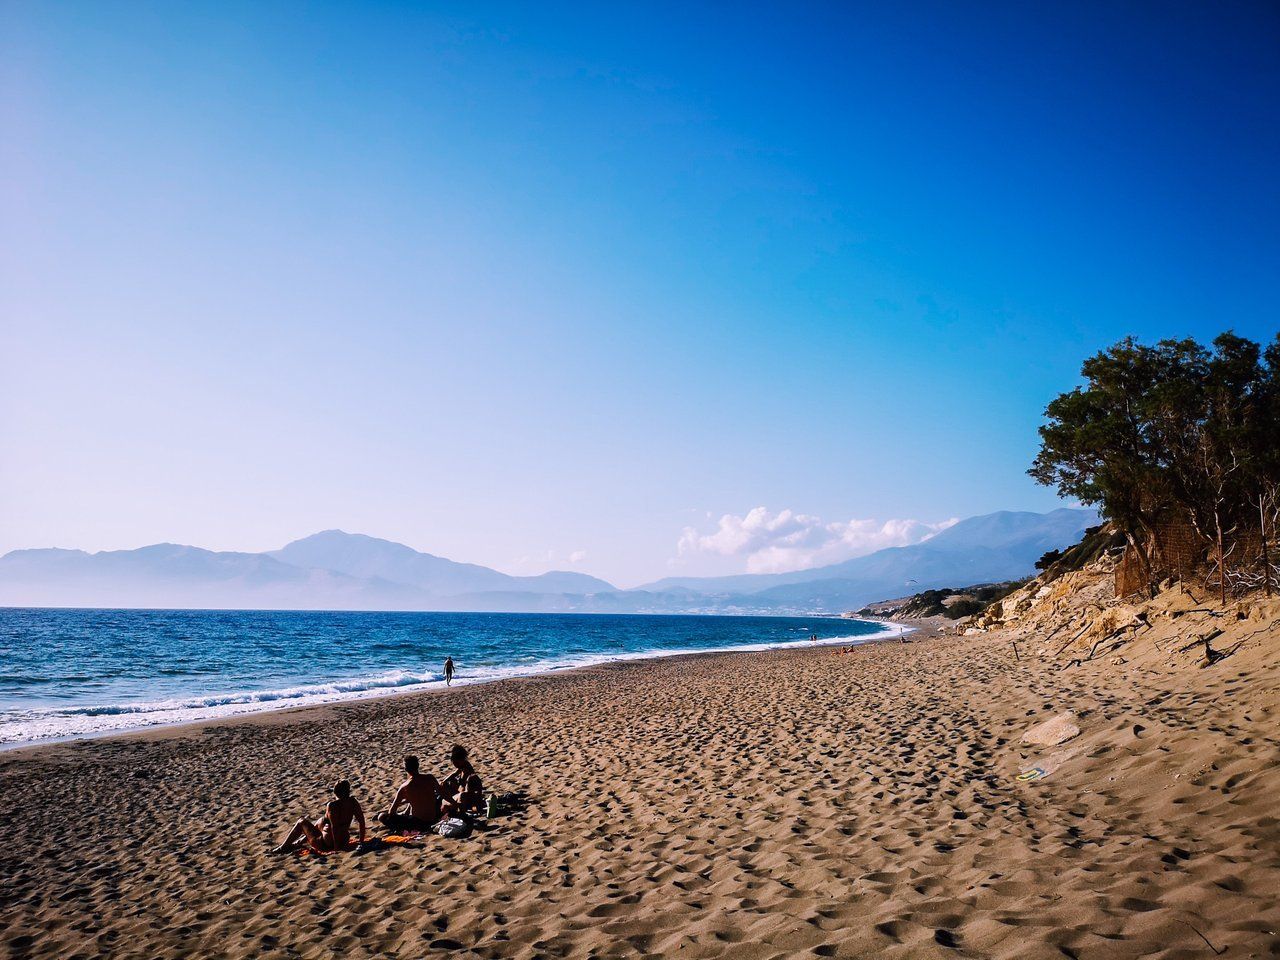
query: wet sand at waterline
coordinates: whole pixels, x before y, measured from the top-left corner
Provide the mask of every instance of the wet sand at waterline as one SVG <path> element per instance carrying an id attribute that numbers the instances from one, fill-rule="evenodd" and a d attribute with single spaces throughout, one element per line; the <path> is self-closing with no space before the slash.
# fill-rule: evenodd
<path id="1" fill-rule="evenodd" d="M 1272 957 L 1280 951 L 1280 637 L 1263 636 L 1210 669 L 1197 669 L 1191 655 L 1064 665 L 1015 653 L 1000 634 L 876 643 L 842 656 L 828 648 L 693 656 L 601 666 L 573 672 L 0 754 L 8 837 L 0 850 L 0 954 L 15 957 L 328 957 L 332 956 L 655 957 Z M 269 854 L 285 827 L 303 813 L 318 815 L 331 781 L 345 775 L 370 813 L 383 807 L 394 789 L 401 753 L 416 753 L 438 774 L 453 741 L 467 744 L 488 788 L 528 793 L 531 804 L 463 840 L 429 837 L 421 847 L 313 858 Z M 1024 732 L 1069 710 L 1081 733 L 1058 745 L 1028 745 Z M 1018 775 L 1038 767 L 1048 775 L 1024 782 Z"/>

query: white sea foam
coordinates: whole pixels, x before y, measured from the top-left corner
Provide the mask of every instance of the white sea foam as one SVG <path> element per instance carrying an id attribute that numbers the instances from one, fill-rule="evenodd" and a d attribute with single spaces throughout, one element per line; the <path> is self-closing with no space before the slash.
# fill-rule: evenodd
<path id="1" fill-rule="evenodd" d="M 445 685 L 442 673 L 389 672 L 271 690 L 246 691 L 118 705 L 88 705 L 10 711 L 0 717 L 0 749 L 52 741 L 101 736 L 156 726 L 206 721 L 266 711 L 362 700 L 395 694 L 437 689 Z M 705 653 L 746 652 L 823 645 L 856 645 L 903 635 L 913 628 L 891 623 L 875 623 L 881 631 L 871 634 L 825 638 L 815 644 L 809 639 L 700 648 L 651 650 L 606 654 L 597 653 L 502 666 L 462 669 L 452 682 L 458 686 L 547 673 L 608 663 Z"/>

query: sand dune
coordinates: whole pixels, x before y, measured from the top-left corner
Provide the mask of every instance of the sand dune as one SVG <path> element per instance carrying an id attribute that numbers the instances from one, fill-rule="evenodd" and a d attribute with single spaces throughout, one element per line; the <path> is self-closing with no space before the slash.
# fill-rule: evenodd
<path id="1" fill-rule="evenodd" d="M 1004 958 L 1181 957 L 1280 955 L 1280 797 L 1279 638 L 1265 635 L 1208 670 L 1195 669 L 1195 653 L 1070 667 L 1014 654 L 1000 634 L 873 645 L 845 657 L 819 650 L 712 655 L 593 668 L 581 672 L 3 755 L 0 783 L 14 822 L 0 858 L 3 873 L 1 950 L 10 957 L 233 957 L 428 956 L 452 950 L 479 957 L 780 957 L 959 956 Z M 467 743 L 492 786 L 529 792 L 536 802 L 466 840 L 431 839 L 424 847 L 313 859 L 271 857 L 268 849 L 291 818 L 319 807 L 329 780 L 346 774 L 368 807 L 386 803 L 401 751 L 413 750 L 439 767 L 454 740 Z M 1024 731 L 1070 709 L 1081 733 L 1058 746 L 1023 744 Z M 1017 776 L 1039 763 L 1048 775 L 1023 783 Z"/>

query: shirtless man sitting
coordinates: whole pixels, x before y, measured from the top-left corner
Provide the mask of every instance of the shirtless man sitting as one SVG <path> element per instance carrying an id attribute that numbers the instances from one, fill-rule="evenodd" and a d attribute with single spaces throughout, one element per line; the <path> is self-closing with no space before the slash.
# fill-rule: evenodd
<path id="1" fill-rule="evenodd" d="M 366 839 L 366 824 L 363 811 L 358 801 L 351 797 L 349 780 L 342 779 L 333 785 L 334 798 L 326 805 L 324 815 L 314 822 L 305 817 L 298 820 L 293 826 L 284 841 L 275 849 L 274 853 L 288 853 L 308 844 L 314 852 L 321 853 L 344 850 L 348 847 L 352 820 L 359 824 L 359 842 L 364 843 Z"/>
<path id="2" fill-rule="evenodd" d="M 471 764 L 466 749 L 459 745 L 454 745 L 450 753 L 450 761 L 455 771 L 441 783 L 441 793 L 444 798 L 443 813 L 447 816 L 483 810 L 484 798 L 482 781 Z"/>
<path id="3" fill-rule="evenodd" d="M 413 830 L 426 832 L 440 819 L 442 793 L 440 786 L 432 774 L 419 774 L 419 762 L 416 756 L 405 756 L 403 765 L 409 776 L 399 788 L 388 810 L 378 815 L 377 819 L 389 829 L 397 831 Z M 408 809 L 405 814 L 399 811 L 405 804 Z"/>

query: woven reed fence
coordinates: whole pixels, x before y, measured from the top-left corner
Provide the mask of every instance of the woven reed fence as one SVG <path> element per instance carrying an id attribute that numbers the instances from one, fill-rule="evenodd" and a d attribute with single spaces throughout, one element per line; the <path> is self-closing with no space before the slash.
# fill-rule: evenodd
<path id="1" fill-rule="evenodd" d="M 1276 525 L 1260 512 L 1258 526 L 1224 534 L 1221 553 L 1217 544 L 1200 535 L 1185 518 L 1174 514 L 1155 526 L 1140 551 L 1128 545 L 1114 572 L 1116 597 L 1123 598 L 1150 591 L 1157 584 L 1171 578 L 1182 582 L 1199 581 L 1206 590 L 1225 595 L 1237 596 L 1261 588 L 1270 593 L 1280 592 L 1280 546 L 1276 537 Z"/>

